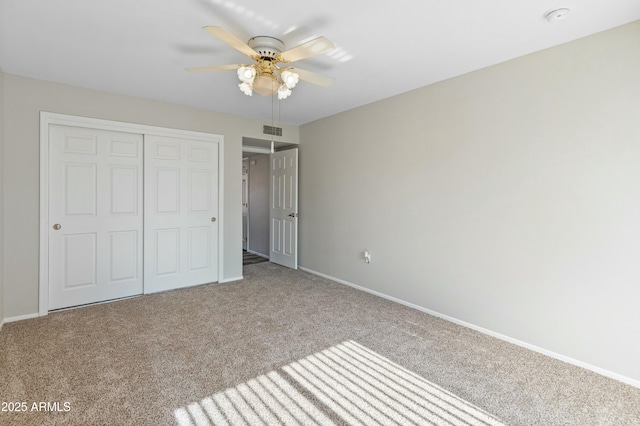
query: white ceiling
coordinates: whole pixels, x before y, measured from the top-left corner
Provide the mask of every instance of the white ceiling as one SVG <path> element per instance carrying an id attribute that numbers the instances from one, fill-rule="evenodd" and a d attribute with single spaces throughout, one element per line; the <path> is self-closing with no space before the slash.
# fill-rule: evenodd
<path id="1" fill-rule="evenodd" d="M 0 67 L 7 73 L 264 119 L 272 118 L 272 99 L 255 94 L 250 98 L 239 91 L 235 70 L 195 74 L 186 72 L 185 67 L 225 64 L 247 63 L 245 56 L 202 30 L 205 25 L 221 26 L 245 41 L 258 34 L 282 38 L 288 49 L 315 36 L 323 35 L 336 43 L 337 49 L 322 56 L 296 62 L 295 66 L 335 78 L 335 84 L 328 89 L 300 82 L 291 96 L 275 108 L 276 122 L 302 124 L 349 109 L 640 19 L 640 0 L 483 0 L 421 0 L 367 1 L 324 0 L 315 2 L 246 0 L 0 0 Z M 550 25 L 544 18 L 545 12 L 566 6 L 572 11 L 565 20 Z"/>

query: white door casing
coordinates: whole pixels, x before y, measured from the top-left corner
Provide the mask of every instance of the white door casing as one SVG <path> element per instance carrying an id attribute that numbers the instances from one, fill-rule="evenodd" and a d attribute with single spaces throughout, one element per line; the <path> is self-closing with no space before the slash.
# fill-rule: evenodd
<path id="1" fill-rule="evenodd" d="M 142 256 L 143 207 L 142 200 L 142 135 L 129 133 L 56 125 L 49 127 L 50 150 L 48 231 L 49 235 L 49 309 L 56 309 L 141 294 L 143 289 Z"/>
<path id="2" fill-rule="evenodd" d="M 270 157 L 270 191 L 271 195 L 270 202 L 270 261 L 290 268 L 297 269 L 297 244 L 298 222 L 298 148 L 273 153 Z"/>
<path id="3" fill-rule="evenodd" d="M 224 239 L 222 231 L 224 224 L 223 210 L 224 164 L 220 159 L 224 158 L 224 139 L 222 135 L 167 128 L 45 112 L 40 112 L 40 225 L 39 302 L 38 313 L 41 317 L 58 306 L 57 301 L 50 305 L 50 292 L 55 285 L 51 275 L 67 273 L 69 286 L 77 290 L 93 285 L 91 275 L 113 277 L 110 291 L 133 279 L 130 271 L 134 262 L 140 272 L 143 288 L 134 294 L 144 293 L 144 256 L 147 252 L 144 248 L 143 224 L 136 243 L 142 247 L 137 257 L 132 254 L 131 243 L 134 239 L 131 227 L 118 228 L 129 214 L 132 201 L 137 195 L 138 211 L 144 218 L 143 194 L 145 190 L 142 166 L 144 152 L 142 139 L 149 135 L 203 142 L 215 147 L 217 166 L 214 184 L 217 198 L 216 241 L 210 251 L 218 274 L 205 282 L 223 282 Z M 60 223 L 52 212 L 61 208 L 50 194 L 54 181 L 50 182 L 50 174 L 55 173 L 59 177 L 67 172 L 56 168 L 59 161 L 54 159 L 52 136 L 49 130 L 57 126 L 68 126 L 81 132 L 77 138 L 69 140 L 67 154 L 84 157 L 79 161 L 71 160 L 68 175 L 70 199 L 61 201 L 74 219 L 83 219 L 86 226 L 93 211 L 100 213 L 103 204 L 110 202 L 109 212 L 113 212 L 115 224 L 110 222 L 92 231 L 82 228 L 78 234 L 71 235 L 75 225 Z M 108 162 L 113 165 L 107 174 L 109 179 L 97 178 L 105 175 L 101 168 L 85 161 L 93 150 L 92 143 L 82 141 L 92 139 L 84 134 L 87 130 L 94 130 L 121 133 L 111 145 L 112 154 L 108 155 L 118 159 Z M 139 140 L 138 188 L 134 194 L 125 182 L 133 180 L 132 164 L 127 162 L 133 158 L 129 136 Z M 79 263 L 76 269 L 69 269 L 58 259 L 51 259 L 55 252 L 65 255 L 63 232 L 69 234 L 66 253 L 93 262 Z M 105 244 L 100 236 L 104 232 L 110 232 L 107 246 L 111 251 L 104 252 Z M 194 173 L 192 177 L 196 188 L 202 180 L 202 174 Z M 197 246 L 202 237 L 191 231 L 193 246 Z M 113 299 L 111 293 L 101 297 L 100 301 Z M 117 292 L 116 298 L 125 297 L 126 292 Z M 109 186 L 128 190 L 109 191 Z M 61 225 L 59 231 L 52 230 L 55 224 Z M 96 186 L 89 184 L 95 175 Z M 194 270 L 195 263 L 198 259 L 194 259 L 190 265 Z M 92 303 L 83 299 L 79 304 Z M 95 198 L 96 208 L 91 207 Z M 100 144 L 96 142 L 96 153 Z M 74 194 L 85 194 L 77 198 Z M 103 264 L 112 265 L 105 269 Z"/>
<path id="4" fill-rule="evenodd" d="M 243 250 L 247 250 L 249 245 L 248 241 L 249 237 L 249 160 L 245 158 L 242 164 L 242 237 L 242 244 Z"/>
<path id="5" fill-rule="evenodd" d="M 145 140 L 145 210 L 144 233 L 145 259 L 144 264 L 145 294 L 218 281 L 218 144 L 180 138 L 146 135 Z"/>

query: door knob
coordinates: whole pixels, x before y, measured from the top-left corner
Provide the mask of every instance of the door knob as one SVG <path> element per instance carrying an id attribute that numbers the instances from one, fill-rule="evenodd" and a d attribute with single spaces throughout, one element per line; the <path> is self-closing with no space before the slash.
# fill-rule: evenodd
<path id="1" fill-rule="evenodd" d="M 297 217 L 297 213 L 292 213 L 287 216 L 291 217 Z"/>
<path id="2" fill-rule="evenodd" d="M 211 222 L 215 222 L 216 220 L 215 216 L 214 218 L 213 216 L 211 219 Z"/>
<path id="3" fill-rule="evenodd" d="M 59 230 L 61 229 L 61 225 L 59 224 L 54 224 L 53 227 L 54 230 Z"/>

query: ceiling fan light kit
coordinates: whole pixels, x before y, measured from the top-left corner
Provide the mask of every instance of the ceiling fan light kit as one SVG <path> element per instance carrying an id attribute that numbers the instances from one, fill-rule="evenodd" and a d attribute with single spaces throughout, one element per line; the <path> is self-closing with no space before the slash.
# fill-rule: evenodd
<path id="1" fill-rule="evenodd" d="M 327 52 L 335 48 L 334 44 L 322 36 L 287 50 L 281 40 L 267 36 L 255 36 L 245 43 L 220 27 L 205 26 L 206 31 L 224 41 L 232 47 L 253 59 L 256 63 L 249 65 L 240 64 L 191 68 L 186 69 L 192 72 L 237 69 L 237 75 L 241 82 L 238 86 L 245 95 L 251 96 L 254 91 L 263 96 L 271 96 L 277 94 L 278 99 L 284 99 L 291 95 L 293 89 L 300 79 L 325 87 L 332 84 L 332 79 L 304 70 L 278 66 L 279 63 L 289 63 Z"/>
<path id="2" fill-rule="evenodd" d="M 240 90 L 247 95 L 251 96 L 254 90 L 260 95 L 267 96 L 278 94 L 278 99 L 284 99 L 292 93 L 291 90 L 297 83 L 299 79 L 298 74 L 287 69 L 281 70 L 268 61 L 261 59 L 257 60 L 258 64 L 246 66 L 244 65 L 238 69 L 238 77 L 241 82 L 239 85 Z"/>

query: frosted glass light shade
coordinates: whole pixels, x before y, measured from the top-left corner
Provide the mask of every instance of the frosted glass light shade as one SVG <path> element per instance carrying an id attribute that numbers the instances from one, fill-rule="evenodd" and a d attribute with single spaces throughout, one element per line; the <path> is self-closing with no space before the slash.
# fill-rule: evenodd
<path id="1" fill-rule="evenodd" d="M 299 76 L 298 74 L 288 70 L 286 70 L 281 73 L 281 78 L 285 85 L 290 89 L 294 88 L 298 82 L 299 80 Z"/>
<path id="2" fill-rule="evenodd" d="M 281 99 L 286 99 L 292 93 L 291 89 L 285 84 L 281 84 L 278 90 L 278 99 L 283 100 Z"/>
<path id="3" fill-rule="evenodd" d="M 265 75 L 260 75 L 255 78 L 253 82 L 253 90 L 254 90 L 261 95 L 265 96 L 269 96 L 275 94 L 278 90 L 279 85 L 275 78 L 271 76 Z"/>
<path id="4" fill-rule="evenodd" d="M 244 83 L 246 83 L 251 84 L 255 78 L 256 72 L 255 68 L 251 66 L 243 66 L 238 69 L 237 75 L 238 73 L 238 78 Z"/>
<path id="5" fill-rule="evenodd" d="M 239 85 L 240 90 L 246 95 L 251 96 L 252 96 L 253 89 L 252 89 L 251 85 L 245 82 L 241 83 Z"/>

